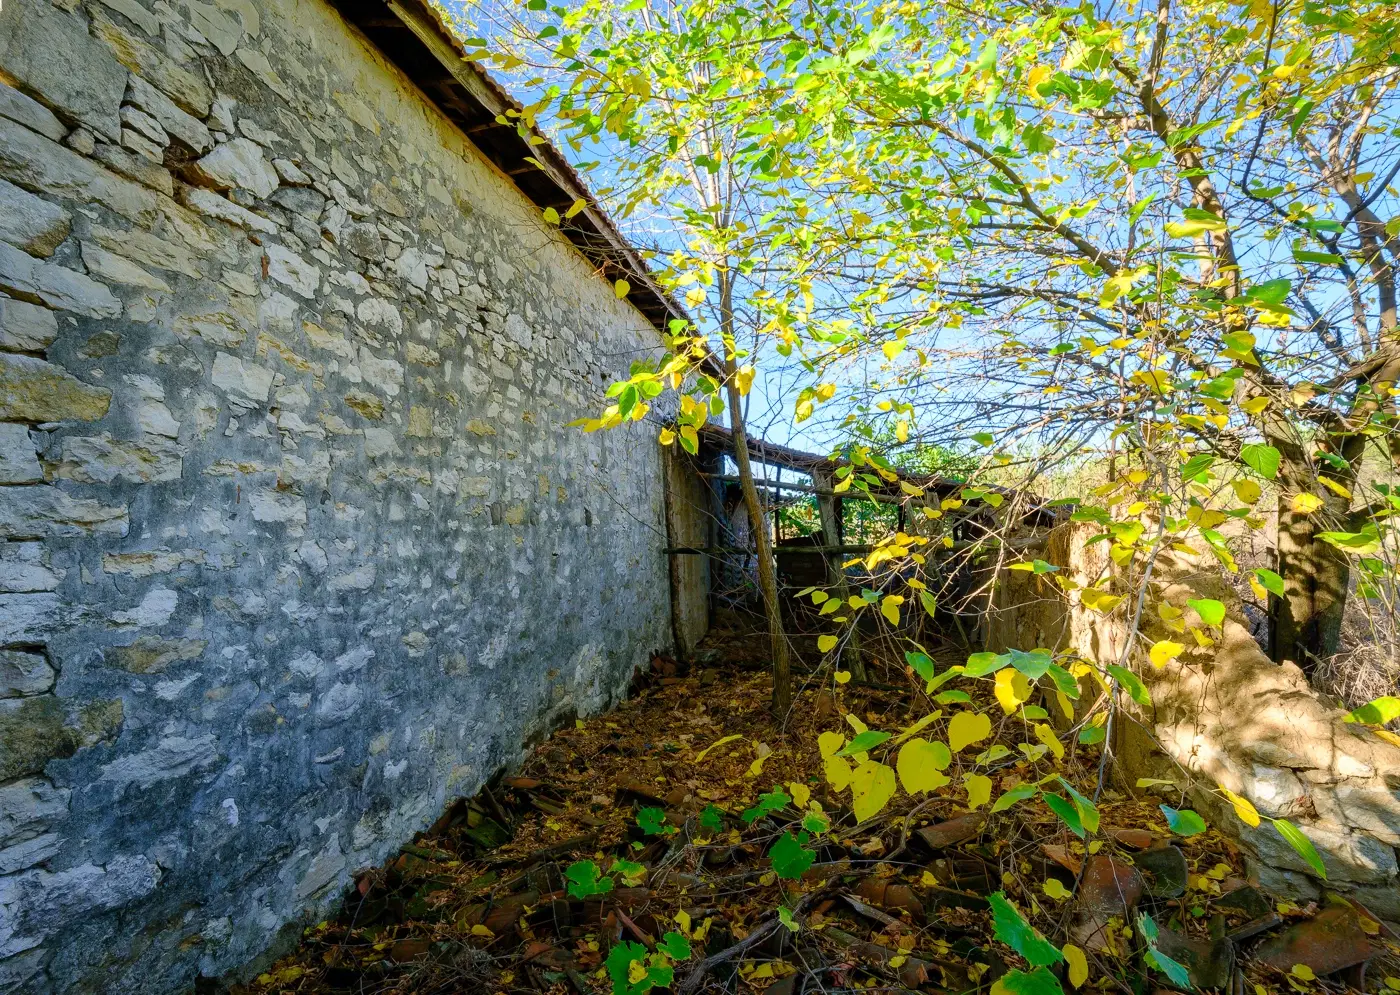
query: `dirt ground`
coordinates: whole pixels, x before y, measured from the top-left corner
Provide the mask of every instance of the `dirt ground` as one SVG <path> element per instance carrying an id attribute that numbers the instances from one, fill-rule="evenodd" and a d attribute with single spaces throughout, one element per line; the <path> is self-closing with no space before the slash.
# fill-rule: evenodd
<path id="1" fill-rule="evenodd" d="M 998 937 L 987 895 L 1001 893 L 1055 946 L 1073 942 L 1088 954 L 1081 990 L 1145 993 L 1190 989 L 1143 965 L 1140 914 L 1159 926 L 1158 949 L 1187 966 L 1194 987 L 1246 992 L 1400 991 L 1400 938 L 1360 909 L 1292 905 L 1260 893 L 1245 881 L 1239 855 L 1213 830 L 1182 838 L 1169 830 L 1156 798 L 1100 789 L 1100 829 L 1081 840 L 1043 804 L 1024 804 L 994 815 L 966 811 L 963 792 L 933 790 L 918 805 L 901 793 L 884 812 L 857 826 L 846 794 L 827 785 L 816 739 L 853 713 L 873 729 L 901 730 L 933 708 L 918 682 L 888 661 L 869 660 L 874 687 L 798 673 L 797 705 L 784 726 L 770 718 L 762 636 L 729 629 L 712 633 L 691 667 L 658 657 L 619 709 L 558 731 L 515 770 L 470 800 L 460 802 L 387 865 L 362 872 L 337 917 L 306 929 L 301 946 L 235 994 L 283 993 L 619 993 L 719 991 L 789 995 L 818 991 L 1013 992 L 998 979 L 1026 962 Z M 1086 794 L 1099 788 L 1100 748 L 1080 748 L 1066 755 L 1061 773 Z M 800 824 L 813 799 L 823 806 L 831 831 L 806 837 Z M 1015 763 L 1000 771 L 994 797 L 1020 782 Z M 1051 969 L 1066 993 L 1076 982 L 1062 962 Z M 796 838 L 807 853 L 776 874 Z M 815 647 L 799 642 L 799 660 L 817 661 Z M 962 659 L 950 650 L 939 669 Z"/>

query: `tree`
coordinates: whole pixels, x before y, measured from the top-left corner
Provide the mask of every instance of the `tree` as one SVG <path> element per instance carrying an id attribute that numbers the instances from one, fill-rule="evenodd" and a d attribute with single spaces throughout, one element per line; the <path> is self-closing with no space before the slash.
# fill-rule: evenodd
<path id="1" fill-rule="evenodd" d="M 1365 599 L 1394 611 L 1398 496 L 1384 477 L 1400 467 L 1395 385 L 1400 372 L 1395 280 L 1400 244 L 1396 197 L 1400 14 L 1384 0 L 1187 0 L 1100 11 L 1032 3 L 874 4 L 856 11 L 832 5 L 702 3 L 685 11 L 591 1 L 548 10 L 538 33 L 564 83 L 542 103 L 570 141 L 608 135 L 616 184 L 608 195 L 626 216 L 644 204 L 683 226 L 685 242 L 667 247 L 663 277 L 701 306 L 700 286 L 718 286 L 718 337 L 734 387 L 775 363 L 797 364 L 810 380 L 792 399 L 795 422 L 829 420 L 842 439 L 856 430 L 891 445 L 855 446 L 856 468 L 837 488 L 882 480 L 898 446 L 982 446 L 978 475 L 1031 486 L 1052 463 L 1089 453 L 1109 453 L 1110 480 L 1080 495 L 1079 517 L 1100 521 L 1128 559 L 1152 555 L 1136 519 L 1155 515 L 1168 543 L 1193 530 L 1227 570 L 1236 570 L 1229 524 L 1262 530 L 1277 515 L 1277 563 L 1251 577 L 1271 606 L 1275 658 L 1309 666 L 1335 652 L 1354 567 Z M 709 391 L 692 332 L 662 366 L 631 370 L 630 387 L 660 383 L 701 399 Z M 736 313 L 751 336 L 741 351 L 731 332 Z"/>

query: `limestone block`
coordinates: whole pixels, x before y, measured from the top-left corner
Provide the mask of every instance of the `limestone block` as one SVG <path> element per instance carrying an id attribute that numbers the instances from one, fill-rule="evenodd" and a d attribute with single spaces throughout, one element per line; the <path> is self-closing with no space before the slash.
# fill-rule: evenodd
<path id="1" fill-rule="evenodd" d="M 264 489 L 252 492 L 248 498 L 251 508 L 251 515 L 255 521 L 270 523 L 288 523 L 305 525 L 307 518 L 305 500 L 299 495 L 272 489 Z"/>
<path id="2" fill-rule="evenodd" d="M 67 437 L 63 439 L 61 459 L 53 468 L 54 477 L 90 484 L 107 484 L 117 480 L 124 480 L 134 483 L 147 483 L 179 480 L 183 470 L 183 449 L 167 440 L 149 436 L 139 441 L 114 439 L 107 433 L 92 437 Z"/>
<path id="3" fill-rule="evenodd" d="M 274 235 L 279 230 L 273 222 L 226 199 L 213 191 L 197 186 L 182 186 L 176 192 L 178 201 L 191 209 L 234 225 Z"/>
<path id="4" fill-rule="evenodd" d="M 0 698 L 17 698 L 47 693 L 53 689 L 56 677 L 55 672 L 45 657 L 39 654 L 15 650 L 0 650 Z"/>
<path id="5" fill-rule="evenodd" d="M 125 130 L 129 129 L 140 134 L 149 142 L 162 149 L 169 144 L 169 137 L 158 121 L 150 115 L 138 108 L 130 104 L 124 104 L 120 110 L 120 117 Z"/>
<path id="6" fill-rule="evenodd" d="M 346 248 L 356 255 L 371 261 L 377 262 L 384 259 L 384 251 L 383 240 L 376 225 L 368 223 L 352 224 L 344 233 L 343 242 Z"/>
<path id="7" fill-rule="evenodd" d="M 313 183 L 312 178 L 293 162 L 285 158 L 273 158 L 272 165 L 283 183 L 293 187 L 309 186 Z"/>
<path id="8" fill-rule="evenodd" d="M 197 183 L 218 190 L 243 189 L 250 191 L 258 198 L 266 198 L 278 187 L 280 180 L 274 168 L 264 157 L 262 148 L 247 138 L 239 137 L 219 145 L 192 166 L 192 177 Z"/>
<path id="9" fill-rule="evenodd" d="M 211 134 L 203 122 L 182 110 L 175 102 L 140 76 L 133 73 L 129 78 L 125 99 L 132 105 L 141 109 L 155 121 L 163 133 L 179 141 L 197 154 L 203 154 L 214 146 Z M 148 135 L 152 140 L 159 141 L 156 135 Z"/>
<path id="10" fill-rule="evenodd" d="M 161 674 L 173 664 L 201 658 L 207 644 L 205 640 L 187 639 L 168 639 L 143 635 L 128 645 L 107 647 L 103 652 L 103 658 L 106 665 L 137 674 Z"/>
<path id="11" fill-rule="evenodd" d="M 0 350 L 23 352 L 42 352 L 57 338 L 57 319 L 52 311 L 44 307 L 8 298 L 0 298 Z"/>
<path id="12" fill-rule="evenodd" d="M 1307 813 L 1309 809 L 1309 793 L 1299 779 L 1291 770 L 1254 763 L 1249 777 L 1244 782 L 1244 793 L 1261 813 L 1272 818 L 1291 818 Z"/>
<path id="13" fill-rule="evenodd" d="M 70 421 L 96 421 L 108 412 L 111 390 L 91 386 L 80 381 L 60 368 L 40 359 L 22 355 L 0 354 L 0 419 L 40 423 Z"/>
<path id="14" fill-rule="evenodd" d="M 34 100 L 0 81 L 0 117 L 19 123 L 53 141 L 59 141 L 64 138 L 68 130 L 48 109 Z"/>
<path id="15" fill-rule="evenodd" d="M 1400 845 L 1400 789 L 1389 790 L 1378 786 L 1357 786 L 1345 785 L 1333 789 L 1332 795 L 1348 824 L 1369 833 L 1391 845 Z"/>
<path id="16" fill-rule="evenodd" d="M 12 423 L 0 423 L 0 484 L 12 484 L 35 483 L 43 480 L 43 474 L 38 462 L 36 450 L 25 425 Z"/>
<path id="17" fill-rule="evenodd" d="M 0 847 L 9 847 L 44 834 L 67 817 L 71 793 L 68 789 L 57 789 L 47 781 L 39 778 L 26 778 L 0 787 Z"/>
<path id="18" fill-rule="evenodd" d="M 90 35 L 84 17 L 58 9 L 47 3 L 12 4 L 0 19 L 0 65 L 4 65 L 7 76 L 17 81 L 21 88 L 41 98 L 71 120 L 82 123 L 115 142 L 120 139 L 119 109 L 128 74 L 104 45 Z"/>
<path id="19" fill-rule="evenodd" d="M 314 222 L 319 219 L 325 205 L 325 196 L 311 187 L 293 186 L 282 186 L 268 198 L 275 204 L 294 214 Z"/>
<path id="20" fill-rule="evenodd" d="M 64 841 L 63 837 L 55 833 L 49 833 L 10 847 L 0 848 L 0 874 L 9 874 L 32 867 L 55 856 L 60 850 Z"/>
<path id="21" fill-rule="evenodd" d="M 208 769 L 218 763 L 217 740 L 212 734 L 198 737 L 169 736 L 162 739 L 154 747 L 121 757 L 102 767 L 101 782 L 114 784 L 119 795 L 132 787 L 145 788 L 163 781 L 185 777 Z"/>
<path id="22" fill-rule="evenodd" d="M 161 22 L 157 17 L 145 8 L 139 0 L 100 0 L 108 8 L 124 16 L 142 29 L 145 33 L 157 38 L 161 32 Z"/>
<path id="23" fill-rule="evenodd" d="M 0 487 L 0 539 L 36 539 L 56 537 L 80 537 L 93 534 L 125 536 L 130 526 L 125 505 L 109 506 L 92 499 L 75 499 L 52 485 L 35 485 L 23 487 Z"/>
<path id="24" fill-rule="evenodd" d="M 269 243 L 264 250 L 269 260 L 268 269 L 269 277 L 288 286 L 297 294 L 308 299 L 315 296 L 320 283 L 321 274 L 318 268 L 284 246 Z"/>
<path id="25" fill-rule="evenodd" d="M 91 242 L 84 241 L 82 245 L 82 256 L 89 273 L 105 281 L 169 293 L 172 289 L 165 281 L 151 274 L 136 264 Z"/>
<path id="26" fill-rule="evenodd" d="M 0 176 L 28 190 L 40 191 L 78 201 L 96 201 L 129 220 L 148 226 L 154 223 L 161 210 L 161 201 L 158 195 L 140 184 L 115 175 L 81 155 L 11 121 L 0 119 Z"/>
<path id="27" fill-rule="evenodd" d="M 65 725 L 65 714 L 57 698 L 50 694 L 34 697 L 0 700 L 0 781 L 39 774 L 50 759 L 71 756 L 79 746 L 78 736 Z M 0 956 L 3 956 L 4 930 L 0 926 Z"/>
<path id="28" fill-rule="evenodd" d="M 71 227 L 71 214 L 62 208 L 0 179 L 0 238 L 33 256 L 48 257 L 66 239 Z"/>
<path id="29" fill-rule="evenodd" d="M 191 115 L 201 119 L 209 115 L 213 99 L 213 93 L 198 66 L 187 68 L 169 56 L 165 50 L 128 31 L 101 11 L 90 7 L 92 34 L 105 43 L 119 62 L 132 72 L 148 81 Z"/>
<path id="30" fill-rule="evenodd" d="M 38 542 L 8 542 L 0 545 L 0 593 L 29 593 L 53 591 L 57 589 L 60 577 L 49 568 L 43 544 Z"/>
<path id="31" fill-rule="evenodd" d="M 0 879 L 0 958 L 9 957 L 37 946 L 57 927 L 84 914 L 115 909 L 145 896 L 156 888 L 161 876 L 159 867 L 143 855 L 125 855 L 108 860 L 104 866 L 88 864 L 57 872 L 32 870 Z"/>
<path id="32" fill-rule="evenodd" d="M 212 382 L 214 386 L 224 391 L 236 400 L 265 403 L 269 399 L 273 378 L 271 371 L 220 351 L 216 355 L 212 373 Z"/>
<path id="33" fill-rule="evenodd" d="M 174 195 L 174 177 L 160 164 L 164 153 L 149 149 L 139 154 L 120 146 L 102 143 L 95 147 L 91 157 L 119 175 L 167 196 Z"/>

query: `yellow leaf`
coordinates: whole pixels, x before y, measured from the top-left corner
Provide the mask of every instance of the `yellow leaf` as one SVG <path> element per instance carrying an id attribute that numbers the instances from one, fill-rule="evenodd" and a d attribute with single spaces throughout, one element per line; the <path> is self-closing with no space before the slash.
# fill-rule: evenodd
<path id="1" fill-rule="evenodd" d="M 850 764 L 844 757 L 829 756 L 824 759 L 824 776 L 833 789 L 840 792 L 850 785 L 852 778 L 852 772 Z"/>
<path id="2" fill-rule="evenodd" d="M 1036 736 L 1055 756 L 1057 760 L 1062 759 L 1065 752 L 1064 747 L 1058 739 L 1052 727 L 1045 723 L 1037 723 L 1034 730 Z"/>
<path id="3" fill-rule="evenodd" d="M 1059 879 L 1055 878 L 1048 878 L 1043 882 L 1042 889 L 1047 896 L 1057 901 L 1062 901 L 1070 897 L 1071 893 Z"/>
<path id="4" fill-rule="evenodd" d="M 899 605 L 903 603 L 904 599 L 902 595 L 888 595 L 881 600 L 880 612 L 892 625 L 897 626 L 900 621 Z"/>
<path id="5" fill-rule="evenodd" d="M 760 775 L 766 760 L 774 754 L 770 752 L 758 756 L 751 764 L 745 776 L 750 777 L 756 777 Z"/>
<path id="6" fill-rule="evenodd" d="M 755 368 L 751 365 L 745 365 L 737 370 L 735 376 L 736 387 L 741 396 L 746 396 L 750 391 L 755 375 Z"/>
<path id="7" fill-rule="evenodd" d="M 745 738 L 740 734 L 732 734 L 721 738 L 710 745 L 700 752 L 695 758 L 693 762 L 698 763 L 702 762 L 707 755 L 716 748 L 731 742 Z M 833 752 L 840 749 L 840 744 L 838 744 Z M 844 744 L 844 740 L 837 734 L 842 744 Z"/>
<path id="8" fill-rule="evenodd" d="M 832 675 L 838 685 L 844 685 L 851 681 L 851 672 L 842 670 L 843 671 L 837 671 Z"/>
<path id="9" fill-rule="evenodd" d="M 543 219 L 547 222 L 554 225 L 559 225 L 561 220 L 557 210 L 552 207 L 546 207 L 543 212 Z"/>
<path id="10" fill-rule="evenodd" d="M 882 344 L 882 351 L 887 360 L 893 360 L 904 350 L 905 346 L 904 342 L 900 340 L 892 340 Z"/>
<path id="11" fill-rule="evenodd" d="M 1328 477 L 1318 477 L 1319 482 L 1339 496 L 1345 499 L 1351 499 L 1352 495 L 1350 490 L 1340 483 Z"/>
<path id="12" fill-rule="evenodd" d="M 810 799 L 810 790 L 808 786 L 799 782 L 789 782 L 787 785 L 788 791 L 799 809 L 805 809 Z"/>
<path id="13" fill-rule="evenodd" d="M 968 798 L 968 805 L 970 810 L 975 810 L 986 804 L 990 799 L 992 787 L 992 782 L 989 777 L 979 774 L 968 774 L 963 778 Z"/>
<path id="14" fill-rule="evenodd" d="M 1055 690 L 1056 701 L 1065 717 L 1068 721 L 1073 722 L 1075 717 L 1073 701 L 1063 691 Z"/>
<path id="15" fill-rule="evenodd" d="M 841 733 L 832 731 L 820 733 L 818 741 L 820 756 L 825 759 L 834 755 L 845 745 L 846 739 Z"/>
<path id="16" fill-rule="evenodd" d="M 677 434 L 669 428 L 662 428 L 658 437 L 660 444 L 669 446 L 674 443 Z"/>
<path id="17" fill-rule="evenodd" d="M 919 885 L 926 888 L 931 887 L 936 887 L 938 884 L 938 878 L 926 869 L 921 874 Z"/>
<path id="18" fill-rule="evenodd" d="M 1261 821 L 1260 816 L 1255 807 L 1249 800 L 1221 786 L 1220 790 L 1231 803 L 1237 816 L 1248 825 L 1257 828 Z"/>
<path id="19" fill-rule="evenodd" d="M 1232 482 L 1232 486 L 1239 500 L 1246 504 L 1251 505 L 1258 501 L 1261 495 L 1261 488 L 1257 483 L 1246 478 L 1238 478 Z"/>
<path id="20" fill-rule="evenodd" d="M 951 756 L 947 748 L 940 743 L 931 742 L 921 738 L 914 738 L 905 743 L 898 756 L 896 767 L 900 782 L 906 792 L 912 794 L 930 791 L 947 784 L 950 780 L 940 772 L 950 764 Z"/>
<path id="21" fill-rule="evenodd" d="M 1293 496 L 1290 503 L 1291 511 L 1302 514 L 1310 514 L 1324 506 L 1323 499 L 1313 494 L 1303 492 Z"/>
<path id="22" fill-rule="evenodd" d="M 1159 669 L 1165 667 L 1167 663 L 1184 651 L 1184 645 L 1171 640 L 1162 640 L 1155 643 L 1151 648 L 1149 655 L 1152 665 Z"/>
<path id="23" fill-rule="evenodd" d="M 1082 986 L 1088 978 L 1088 967 L 1086 955 L 1082 949 L 1072 944 L 1066 944 L 1061 950 L 1068 967 L 1068 979 L 1071 985 L 1075 988 Z"/>
<path id="24" fill-rule="evenodd" d="M 837 635 L 825 634 L 818 637 L 817 644 L 819 652 L 826 653 L 836 646 L 839 641 Z"/>
<path id="25" fill-rule="evenodd" d="M 619 299 L 625 298 L 629 293 L 631 288 L 629 282 L 623 279 L 618 279 L 614 285 L 615 296 Z"/>
<path id="26" fill-rule="evenodd" d="M 470 931 L 471 935 L 489 938 L 494 938 L 495 933 L 483 924 L 476 924 L 472 926 Z"/>
<path id="27" fill-rule="evenodd" d="M 684 936 L 690 937 L 692 918 L 686 910 L 682 909 L 677 911 L 674 917 L 677 926 Z"/>
<path id="28" fill-rule="evenodd" d="M 573 203 L 565 213 L 564 218 L 573 218 L 587 206 L 587 201 L 583 198 L 579 198 Z"/>
<path id="29" fill-rule="evenodd" d="M 1291 974 L 1300 980 L 1307 981 L 1312 981 L 1316 979 L 1316 975 L 1312 968 L 1304 964 L 1300 963 L 1292 966 Z"/>
<path id="30" fill-rule="evenodd" d="M 1032 688 L 1027 678 L 1018 671 L 1008 667 L 996 672 L 995 695 L 1006 714 L 1012 714 L 1031 696 Z"/>
<path id="31" fill-rule="evenodd" d="M 888 804 L 896 791 L 896 776 L 892 769 L 878 761 L 868 760 L 859 765 L 851 775 L 852 808 L 858 823 L 862 823 L 876 815 Z"/>
<path id="32" fill-rule="evenodd" d="M 992 733 L 992 723 L 985 714 L 967 711 L 961 711 L 954 715 L 950 721 L 948 732 L 948 744 L 951 751 L 957 753 L 967 746 L 980 742 Z"/>

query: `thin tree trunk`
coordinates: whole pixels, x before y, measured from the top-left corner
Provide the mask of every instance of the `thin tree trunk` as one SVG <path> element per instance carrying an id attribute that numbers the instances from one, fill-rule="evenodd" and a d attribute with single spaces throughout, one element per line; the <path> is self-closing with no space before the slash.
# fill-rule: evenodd
<path id="1" fill-rule="evenodd" d="M 791 668 L 786 639 L 783 630 L 772 547 L 750 462 L 740 394 L 736 383 L 737 363 L 734 353 L 732 290 L 726 273 L 721 275 L 721 313 L 724 344 L 724 367 L 735 459 L 738 469 L 744 498 L 757 548 L 757 572 L 768 624 L 772 659 L 772 711 L 780 719 L 786 715 L 791 705 Z"/>

